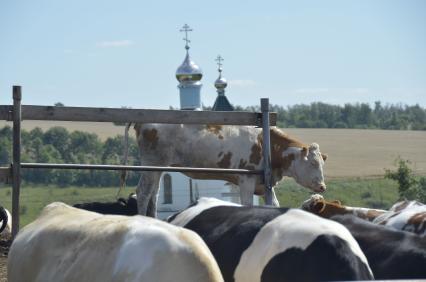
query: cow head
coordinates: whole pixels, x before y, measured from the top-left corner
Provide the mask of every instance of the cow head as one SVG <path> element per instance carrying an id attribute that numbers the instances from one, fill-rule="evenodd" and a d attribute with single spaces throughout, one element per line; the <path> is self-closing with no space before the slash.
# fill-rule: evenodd
<path id="1" fill-rule="evenodd" d="M 323 209 L 323 205 L 325 200 L 323 196 L 319 194 L 312 194 L 309 199 L 303 202 L 301 206 L 301 209 L 312 212 L 316 213 Z"/>
<path id="2" fill-rule="evenodd" d="M 315 192 L 323 192 L 327 189 L 324 181 L 323 168 L 327 156 L 322 154 L 319 149 L 319 144 L 313 143 L 307 148 L 305 147 L 300 150 L 300 154 L 294 158 L 290 169 L 292 176 L 296 182 L 305 187 L 309 188 Z"/>

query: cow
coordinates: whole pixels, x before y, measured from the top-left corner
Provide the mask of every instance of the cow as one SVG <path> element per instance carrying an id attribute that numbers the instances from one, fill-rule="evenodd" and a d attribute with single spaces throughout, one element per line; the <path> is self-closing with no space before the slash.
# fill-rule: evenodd
<path id="1" fill-rule="evenodd" d="M 317 216 L 299 209 L 279 208 L 256 206 L 243 206 L 211 198 L 200 198 L 197 202 L 188 208 L 168 218 L 171 223 L 194 231 L 200 235 L 212 252 L 221 270 L 225 281 L 246 282 L 263 281 L 321 281 L 344 280 L 366 280 L 373 279 L 373 275 L 366 259 L 359 246 L 346 228 L 340 224 Z"/>
<path id="2" fill-rule="evenodd" d="M 135 124 L 135 129 L 140 153 L 141 165 L 206 167 L 217 168 L 230 168 L 254 170 L 263 168 L 263 156 L 262 152 L 263 142 L 262 129 L 248 126 L 194 125 L 172 124 Z M 326 155 L 321 154 L 318 144 L 314 143 L 308 146 L 289 136 L 277 128 L 270 129 L 271 148 L 272 186 L 274 186 L 286 176 L 294 178 L 296 182 L 316 192 L 322 192 L 326 190 L 323 173 L 323 167 Z M 249 175 L 201 173 L 184 173 L 192 178 L 224 180 L 239 186 L 241 203 L 247 205 L 253 205 L 253 194 L 264 195 L 265 189 L 262 176 L 258 175 Z M 155 217 L 161 171 L 142 172 L 137 188 L 138 208 L 141 214 Z M 273 206 L 279 206 L 278 201 L 273 191 Z"/>
<path id="3" fill-rule="evenodd" d="M 426 235 L 426 205 L 423 204 L 417 201 L 409 201 L 405 200 L 396 203 L 388 210 L 366 208 L 345 206 L 338 201 L 328 201 L 324 199 L 322 195 L 314 194 L 302 204 L 301 208 L 326 218 L 341 214 L 351 214 L 376 224 L 383 225 L 399 230 L 407 231 L 421 235 Z"/>
<path id="4" fill-rule="evenodd" d="M 426 279 L 426 240 L 420 236 L 411 233 L 388 228 L 371 223 L 351 215 L 335 215 L 330 218 L 342 224 L 349 230 L 360 246 L 367 258 L 374 275 L 376 279 Z"/>
<path id="5" fill-rule="evenodd" d="M 189 281 L 197 282 L 202 281 L 218 282 L 223 280 L 219 269 L 210 251 L 200 237 L 194 232 L 167 223 L 156 219 L 137 215 L 132 217 L 116 215 L 104 215 L 71 207 L 63 203 L 55 202 L 45 207 L 38 218 L 20 231 L 12 244 L 8 259 L 8 282 L 35 281 L 178 281 L 184 282 Z"/>
<path id="6" fill-rule="evenodd" d="M 0 233 L 0 238 L 3 239 L 10 239 L 11 235 L 12 223 L 12 218 L 10 213 L 7 209 L 2 206 L 0 206 L 0 218 L 1 222 Z"/>
<path id="7" fill-rule="evenodd" d="M 126 215 L 130 216 L 138 214 L 137 206 L 136 193 L 131 193 L 127 200 L 122 198 L 116 199 L 118 201 L 105 203 L 106 202 L 96 202 L 77 204 L 73 205 L 74 207 L 103 214 L 107 214 Z"/>
<path id="8" fill-rule="evenodd" d="M 325 218 L 329 218 L 335 215 L 344 214 L 353 214 L 353 215 L 368 221 L 373 221 L 377 217 L 387 212 L 386 210 L 366 208 L 360 207 L 354 207 L 346 206 L 342 205 L 340 201 L 336 200 L 330 201 L 325 200 L 323 196 L 318 194 L 314 194 L 307 200 L 302 203 L 301 209 L 308 211 Z"/>
<path id="9" fill-rule="evenodd" d="M 405 200 L 395 203 L 389 210 L 389 211 L 377 217 L 373 222 L 377 224 L 381 224 L 398 230 L 402 230 L 414 233 L 420 235 L 426 235 L 426 205 L 417 201 L 411 201 Z"/>

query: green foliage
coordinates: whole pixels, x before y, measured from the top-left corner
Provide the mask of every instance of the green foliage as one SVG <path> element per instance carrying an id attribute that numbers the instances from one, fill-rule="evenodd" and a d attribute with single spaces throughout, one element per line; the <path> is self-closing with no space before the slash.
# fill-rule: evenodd
<path id="1" fill-rule="evenodd" d="M 295 105 L 285 108 L 276 104 L 271 106 L 271 111 L 277 112 L 278 116 L 277 123 L 280 127 L 286 127 L 291 128 L 295 127 L 302 128 L 346 128 L 373 129 L 377 128 L 382 129 L 407 130 L 426 130 L 426 110 L 418 105 L 410 106 L 404 105 L 387 105 L 383 106 L 378 100 L 373 109 L 367 103 L 346 104 L 343 106 L 326 104 L 321 102 L 312 103 L 309 105 Z M 235 106 L 236 111 L 261 111 L 258 106 L 243 107 L 239 106 Z"/>
<path id="2" fill-rule="evenodd" d="M 39 127 L 29 131 L 22 130 L 22 149 L 21 156 L 22 162 L 57 163 L 76 163 L 99 164 L 120 164 L 124 148 L 124 138 L 120 136 L 109 138 L 104 142 L 99 139 L 97 135 L 80 131 L 68 132 L 67 128 L 59 127 L 52 127 L 44 133 Z M 119 176 L 118 172 L 104 171 L 72 170 L 55 170 L 25 169 L 23 172 L 23 183 L 54 185 L 61 187 L 66 187 L 71 185 L 80 186 L 103 187 L 108 186 L 119 185 Z M 10 127 L 6 126 L 0 130 L 0 164 L 6 165 L 11 162 L 11 153 L 12 145 L 11 141 L 12 131 Z M 129 138 L 129 165 L 139 165 L 138 149 L 134 138 Z M 128 185 L 136 185 L 138 180 L 138 174 L 130 172 L 128 179 Z"/>
<path id="3" fill-rule="evenodd" d="M 396 161 L 397 167 L 397 171 L 387 170 L 385 172 L 385 178 L 393 180 L 398 183 L 398 192 L 400 197 L 410 200 L 417 200 L 421 202 L 426 202 L 426 177 L 416 177 L 410 167 L 410 161 L 399 158 Z"/>

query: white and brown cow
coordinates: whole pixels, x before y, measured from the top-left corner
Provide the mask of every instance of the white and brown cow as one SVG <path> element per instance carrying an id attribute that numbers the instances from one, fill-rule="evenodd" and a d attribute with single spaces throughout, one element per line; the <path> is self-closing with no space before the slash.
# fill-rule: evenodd
<path id="1" fill-rule="evenodd" d="M 333 216 L 338 215 L 351 214 L 357 217 L 364 219 L 368 221 L 373 221 L 377 217 L 387 212 L 386 210 L 360 207 L 354 207 L 342 205 L 340 201 L 336 200 L 329 201 L 324 199 L 322 195 L 317 194 L 313 194 L 309 199 L 303 202 L 301 207 L 302 209 L 313 213 L 325 218 L 329 218 Z"/>
<path id="2" fill-rule="evenodd" d="M 40 216 L 33 222 L 25 227 L 19 232 L 10 249 L 8 260 L 8 281 L 12 282 L 31 281 L 47 282 L 68 281 L 135 281 L 177 281 L 184 282 L 191 281 L 196 282 L 201 281 L 218 282 L 223 281 L 219 268 L 207 246 L 196 233 L 152 218 L 137 215 L 132 217 L 116 215 L 103 215 L 71 207 L 62 203 L 52 203 L 44 208 Z"/>
<path id="3" fill-rule="evenodd" d="M 387 212 L 375 218 L 374 223 L 383 225 L 394 228 L 394 229 L 406 231 L 418 234 L 419 235 L 426 235 L 426 205 L 417 201 L 408 201 L 406 200 L 398 202 L 391 207 Z"/>
<path id="4" fill-rule="evenodd" d="M 330 218 L 336 215 L 350 214 L 373 223 L 390 227 L 394 229 L 411 232 L 420 235 L 426 235 L 426 205 L 423 204 L 417 201 L 401 201 L 396 203 L 388 210 L 375 209 L 359 207 L 353 207 L 342 205 L 338 200 L 329 201 L 324 199 L 322 195 L 314 194 L 302 204 L 301 208 L 305 210 L 326 218 Z"/>
<path id="5" fill-rule="evenodd" d="M 263 165 L 262 144 L 262 129 L 248 126 L 191 125 L 175 124 L 136 124 L 135 128 L 140 151 L 141 165 L 206 167 L 217 168 L 262 169 Z M 308 146 L 289 136 L 277 128 L 270 130 L 271 142 L 272 186 L 276 185 L 285 175 L 294 178 L 297 183 L 316 192 L 322 192 L 326 189 L 323 173 L 323 167 L 326 156 L 321 154 L 318 144 L 314 143 Z M 251 205 L 253 200 L 253 194 L 262 195 L 266 192 L 260 175 L 213 174 L 209 173 L 201 174 L 186 174 L 196 179 L 215 179 L 228 181 L 240 187 L 240 196 L 242 204 Z M 156 201 L 162 172 L 143 172 L 137 188 L 139 213 L 144 215 L 155 216 L 156 208 Z M 279 206 L 278 201 L 273 193 L 273 201 L 275 206 Z"/>

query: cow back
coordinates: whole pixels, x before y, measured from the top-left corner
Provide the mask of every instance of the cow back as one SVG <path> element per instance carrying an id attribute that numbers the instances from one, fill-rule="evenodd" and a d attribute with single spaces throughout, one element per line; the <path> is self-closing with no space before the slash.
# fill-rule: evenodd
<path id="1" fill-rule="evenodd" d="M 350 215 L 343 216 L 334 216 L 332 219 L 344 225 L 351 233 L 357 241 L 368 260 L 376 279 L 426 279 L 426 241 L 424 237 L 407 232 L 401 231 L 370 223 Z"/>
<path id="2" fill-rule="evenodd" d="M 305 212 L 298 210 L 283 208 L 253 207 L 223 206 L 210 207 L 199 213 L 184 226 L 199 234 L 209 247 L 216 259 L 226 281 L 303 281 L 367 279 L 373 278 L 368 264 L 358 245 L 346 229 L 341 225 Z"/>
<path id="3" fill-rule="evenodd" d="M 213 257 L 205 244 L 197 234 L 152 218 L 137 216 L 129 217 L 114 215 L 103 215 L 70 207 L 62 203 L 53 203 L 45 208 L 37 220 L 23 228 L 14 241 L 11 247 L 8 260 L 8 281 L 12 282 L 29 281 L 183 281 L 223 281 L 218 267 Z"/>

